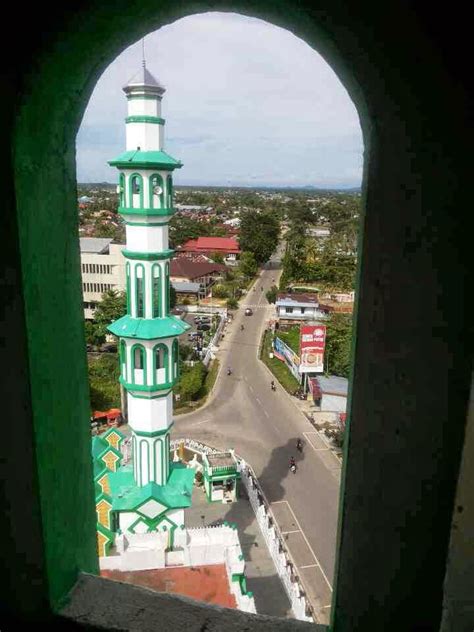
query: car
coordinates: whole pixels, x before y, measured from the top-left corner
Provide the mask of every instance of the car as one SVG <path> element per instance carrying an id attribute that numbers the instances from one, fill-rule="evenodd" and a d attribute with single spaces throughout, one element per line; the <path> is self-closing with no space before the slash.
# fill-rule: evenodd
<path id="1" fill-rule="evenodd" d="M 193 332 L 188 333 L 188 339 L 191 340 L 192 340 L 201 336 L 200 332 L 195 331 Z"/>
<path id="2" fill-rule="evenodd" d="M 246 315 L 248 316 L 253 314 L 253 312 L 251 308 L 246 308 L 245 312 L 245 316 Z"/>

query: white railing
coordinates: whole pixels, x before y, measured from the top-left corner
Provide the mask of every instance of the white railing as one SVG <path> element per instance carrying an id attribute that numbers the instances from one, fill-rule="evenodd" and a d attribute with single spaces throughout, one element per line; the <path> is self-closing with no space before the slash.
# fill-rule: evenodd
<path id="1" fill-rule="evenodd" d="M 291 555 L 284 545 L 284 540 L 265 496 L 251 467 L 241 460 L 240 465 L 241 480 L 246 489 L 250 503 L 253 509 L 261 531 L 277 571 L 290 601 L 294 617 L 300 620 L 312 622 L 318 622 L 312 607 L 306 597 L 305 592 L 296 575 L 296 565 Z"/>

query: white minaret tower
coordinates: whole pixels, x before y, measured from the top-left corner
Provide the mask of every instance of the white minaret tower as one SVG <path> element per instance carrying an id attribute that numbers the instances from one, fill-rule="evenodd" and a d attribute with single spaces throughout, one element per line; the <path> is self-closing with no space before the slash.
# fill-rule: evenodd
<path id="1" fill-rule="evenodd" d="M 169 261 L 173 253 L 168 244 L 168 223 L 173 211 L 173 195 L 172 172 L 183 165 L 163 151 L 165 121 L 161 116 L 161 101 L 165 90 L 148 71 L 143 60 L 143 66 L 139 73 L 123 88 L 128 100 L 128 115 L 126 119 L 126 151 L 108 163 L 119 169 L 119 212 L 126 222 L 126 248 L 123 253 L 127 260 L 126 271 L 127 315 L 110 325 L 109 330 L 120 338 L 121 381 L 127 392 L 129 425 L 132 431 L 133 461 L 133 474 L 136 485 L 141 488 L 151 483 L 162 486 L 167 485 L 170 474 L 169 454 L 173 407 L 172 389 L 178 377 L 178 336 L 190 328 L 188 324 L 169 314 Z"/>

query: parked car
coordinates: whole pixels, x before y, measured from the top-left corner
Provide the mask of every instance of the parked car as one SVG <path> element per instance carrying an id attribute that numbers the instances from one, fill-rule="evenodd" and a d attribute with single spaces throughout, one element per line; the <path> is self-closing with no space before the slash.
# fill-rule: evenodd
<path id="1" fill-rule="evenodd" d="M 107 343 L 103 345 L 102 345 L 100 349 L 101 352 L 107 352 L 116 353 L 117 351 L 117 345 L 113 343 Z"/>
<path id="2" fill-rule="evenodd" d="M 197 338 L 201 337 L 201 336 L 200 332 L 196 331 L 194 332 L 192 332 L 188 333 L 188 338 L 189 340 L 193 340 Z"/>
<path id="3" fill-rule="evenodd" d="M 244 314 L 248 316 L 253 314 L 253 310 L 250 308 L 246 308 L 245 312 L 246 313 Z"/>

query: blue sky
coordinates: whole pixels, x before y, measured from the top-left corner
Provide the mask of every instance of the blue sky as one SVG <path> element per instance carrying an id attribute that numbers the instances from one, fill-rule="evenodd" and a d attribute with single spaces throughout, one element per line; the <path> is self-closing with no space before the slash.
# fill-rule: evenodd
<path id="1" fill-rule="evenodd" d="M 175 173 L 175 184 L 187 185 L 353 187 L 361 184 L 363 144 L 357 111 L 337 76 L 319 54 L 290 32 L 260 20 L 235 14 L 208 13 L 190 16 L 149 34 L 145 41 L 147 67 L 166 89 L 163 101 L 166 151 L 183 162 L 184 166 Z M 117 181 L 116 171 L 106 163 L 125 149 L 125 122 L 127 102 L 122 88 L 141 66 L 142 46 L 141 41 L 126 49 L 105 71 L 96 86 L 85 113 L 77 139 L 77 174 L 79 182 Z"/>

